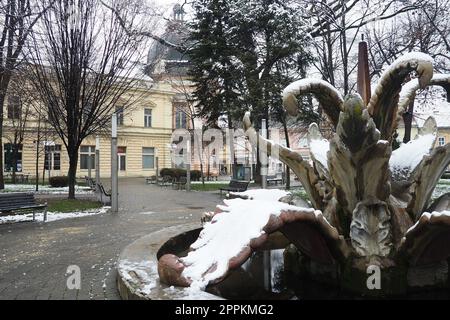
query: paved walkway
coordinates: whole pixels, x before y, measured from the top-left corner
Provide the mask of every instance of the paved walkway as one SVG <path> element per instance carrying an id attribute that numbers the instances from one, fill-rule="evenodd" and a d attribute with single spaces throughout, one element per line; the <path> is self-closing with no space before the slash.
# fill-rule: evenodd
<path id="1" fill-rule="evenodd" d="M 122 179 L 119 184 L 120 214 L 106 214 L 75 219 L 69 219 L 46 223 L 21 223 L 0 225 L 0 299 L 119 299 L 115 282 L 116 278 L 115 263 L 123 248 L 138 238 L 152 232 L 174 225 L 199 221 L 202 212 L 213 209 L 221 200 L 217 194 L 207 193 L 178 191 L 145 184 L 143 179 Z M 78 265 L 81 270 L 81 290 L 68 290 L 66 284 L 67 280 L 66 271 L 69 265 Z"/>

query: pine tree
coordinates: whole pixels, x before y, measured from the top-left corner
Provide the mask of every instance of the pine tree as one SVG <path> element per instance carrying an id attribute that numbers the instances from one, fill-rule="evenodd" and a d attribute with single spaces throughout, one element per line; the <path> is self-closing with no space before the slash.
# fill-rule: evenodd
<path id="1" fill-rule="evenodd" d="M 263 118 L 269 120 L 272 109 L 281 108 L 281 85 L 286 84 L 298 74 L 299 67 L 304 68 L 310 57 L 305 48 L 308 42 L 304 24 L 301 20 L 301 8 L 295 6 L 295 2 L 282 0 L 194 0 L 195 19 L 191 25 L 192 31 L 191 40 L 194 44 L 190 52 L 191 61 L 193 65 L 191 73 L 195 87 L 194 95 L 198 102 L 199 115 L 207 119 L 210 125 L 215 124 L 220 116 L 227 116 L 229 126 L 236 122 L 240 122 L 245 111 L 250 110 L 257 129 Z M 279 117 L 272 120 L 279 121 Z M 259 172 L 259 166 L 255 169 Z"/>

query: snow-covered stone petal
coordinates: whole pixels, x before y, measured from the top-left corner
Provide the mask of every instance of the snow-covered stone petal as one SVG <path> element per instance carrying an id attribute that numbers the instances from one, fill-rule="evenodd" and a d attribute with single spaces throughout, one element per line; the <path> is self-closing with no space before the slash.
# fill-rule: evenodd
<path id="1" fill-rule="evenodd" d="M 191 245 L 192 251 L 185 257 L 180 260 L 187 266 L 182 273 L 183 277 L 190 279 L 195 286 L 206 286 L 209 282 L 223 277 L 229 269 L 229 264 L 230 260 L 247 248 L 251 240 L 259 237 L 265 233 L 263 229 L 268 223 L 271 216 L 279 216 L 281 212 L 287 210 L 309 212 L 314 213 L 314 209 L 309 209 L 301 208 L 277 201 L 282 197 L 288 195 L 288 192 L 279 190 L 254 190 L 246 192 L 245 196 L 250 196 L 248 200 L 238 198 L 224 201 L 226 205 L 220 207 L 223 211 L 215 216 L 211 222 L 205 225 L 204 229 L 201 233 L 199 239 Z"/>
<path id="2" fill-rule="evenodd" d="M 414 170 L 420 163 L 425 156 L 428 155 L 433 147 L 436 140 L 436 134 L 430 133 L 418 137 L 418 138 L 400 146 L 397 150 L 393 151 L 389 163 L 389 165 L 393 178 L 398 181 L 403 180 L 408 180 L 411 174 Z"/>

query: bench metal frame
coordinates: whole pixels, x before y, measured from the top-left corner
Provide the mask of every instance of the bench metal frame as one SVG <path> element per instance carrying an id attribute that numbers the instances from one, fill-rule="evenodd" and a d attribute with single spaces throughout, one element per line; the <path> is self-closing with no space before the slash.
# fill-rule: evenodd
<path id="1" fill-rule="evenodd" d="M 222 195 L 222 191 L 237 192 L 242 192 L 246 191 L 249 185 L 250 181 L 235 180 L 231 180 L 229 183 L 228 187 L 222 188 L 220 188 L 220 195 Z"/>
<path id="2" fill-rule="evenodd" d="M 36 201 L 33 193 L 4 193 L 0 195 L 0 210 L 2 213 L 7 212 L 12 212 L 15 214 L 22 214 L 26 212 L 32 211 L 33 215 L 33 221 L 35 221 L 35 214 L 36 210 L 43 210 L 44 215 L 43 219 L 44 223 L 47 219 L 47 203 L 42 204 L 38 204 Z"/>

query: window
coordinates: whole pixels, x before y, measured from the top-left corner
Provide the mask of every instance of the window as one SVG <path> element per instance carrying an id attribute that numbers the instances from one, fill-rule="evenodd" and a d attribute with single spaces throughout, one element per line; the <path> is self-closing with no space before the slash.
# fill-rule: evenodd
<path id="1" fill-rule="evenodd" d="M 144 110 L 144 127 L 152 127 L 152 109 L 147 108 L 145 109 Z"/>
<path id="2" fill-rule="evenodd" d="M 118 167 L 120 171 L 125 171 L 126 169 L 126 147 L 118 147 Z"/>
<path id="3" fill-rule="evenodd" d="M 16 145 L 17 156 L 16 157 L 16 161 L 14 161 L 13 157 L 14 145 L 7 142 L 4 146 L 4 171 L 7 172 L 21 172 L 22 170 L 22 145 Z"/>
<path id="4" fill-rule="evenodd" d="M 12 96 L 8 98 L 8 100 L 7 115 L 9 119 L 18 119 L 20 118 L 21 110 L 21 105 L 20 98 L 16 96 Z"/>
<path id="5" fill-rule="evenodd" d="M 177 109 L 176 111 L 175 122 L 175 128 L 178 129 L 186 129 L 187 127 L 187 122 L 186 113 L 182 110 Z"/>
<path id="6" fill-rule="evenodd" d="M 142 165 L 143 169 L 153 169 L 155 166 L 155 149 L 152 147 L 143 147 L 142 150 Z"/>
<path id="7" fill-rule="evenodd" d="M 80 169 L 83 170 L 88 170 L 89 168 L 89 163 L 90 165 L 90 169 L 95 169 L 95 146 L 81 146 L 80 149 Z"/>
<path id="8" fill-rule="evenodd" d="M 117 120 L 117 124 L 118 126 L 122 126 L 124 123 L 124 107 L 116 107 Z"/>
<path id="9" fill-rule="evenodd" d="M 49 146 L 45 146 L 45 152 L 44 169 L 47 170 L 60 170 L 61 168 L 61 145 L 47 145 Z"/>
<path id="10" fill-rule="evenodd" d="M 440 146 L 444 146 L 445 144 L 445 137 L 439 137 L 438 140 L 438 145 Z"/>

